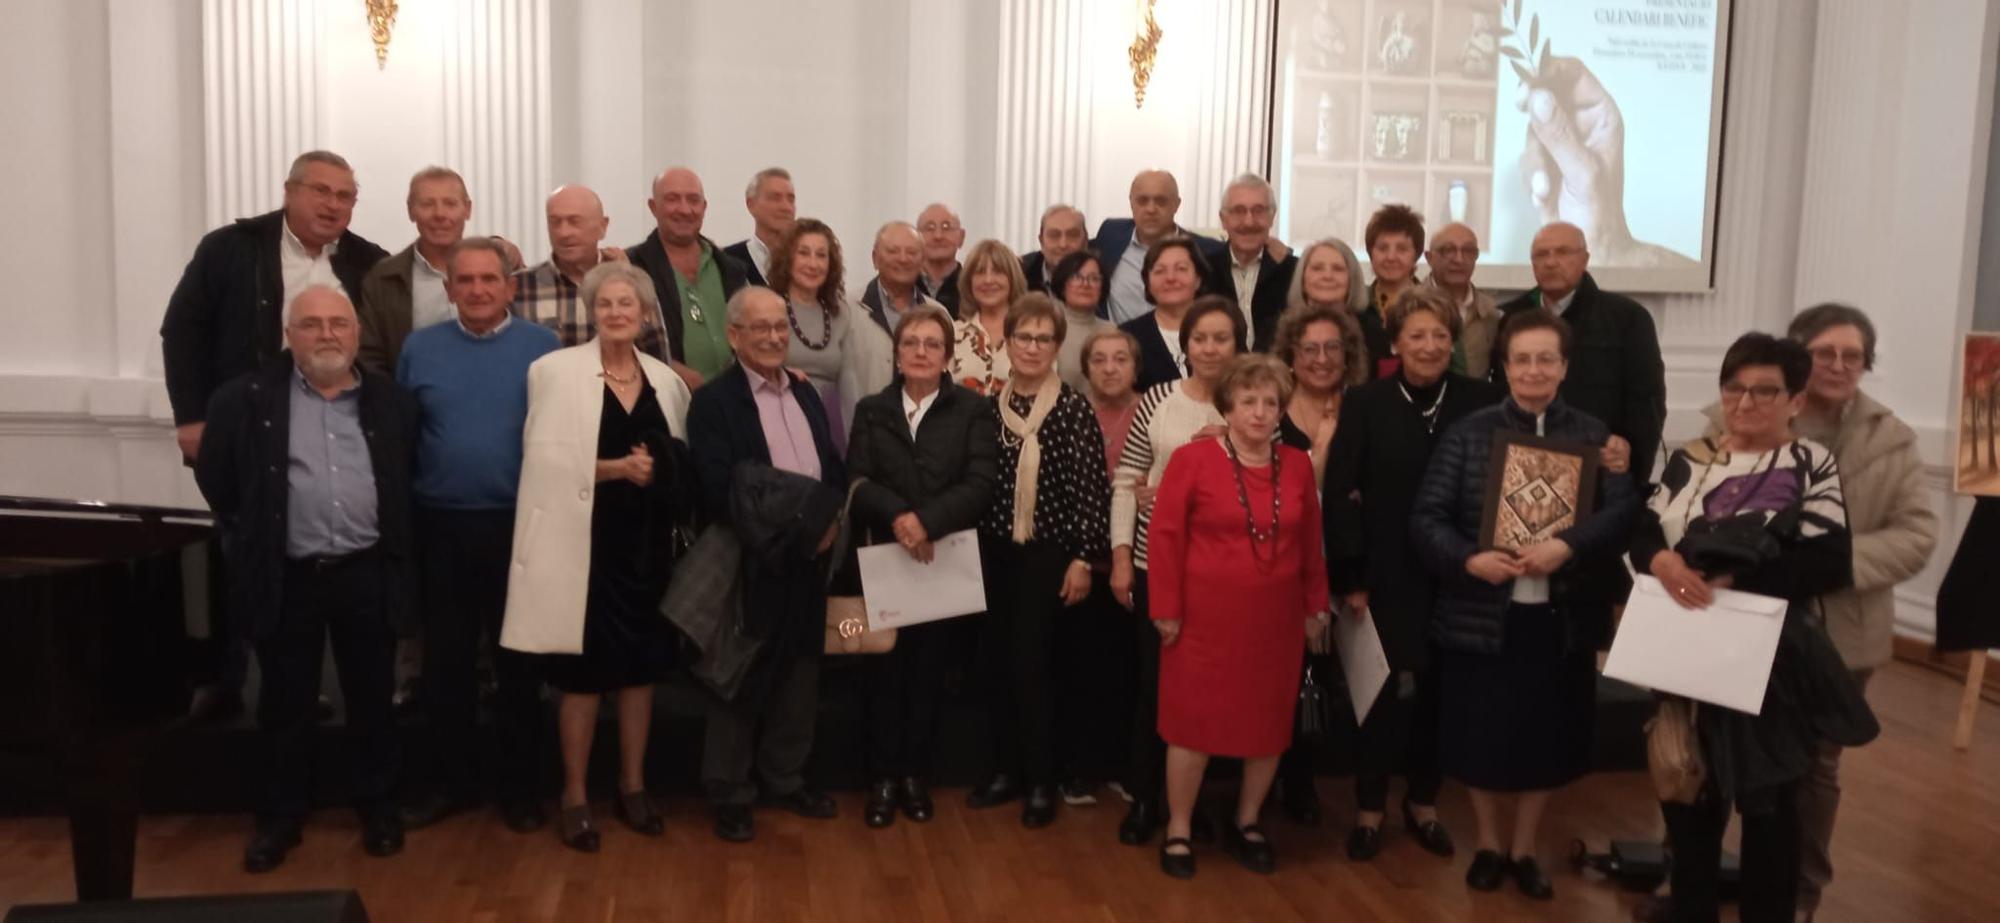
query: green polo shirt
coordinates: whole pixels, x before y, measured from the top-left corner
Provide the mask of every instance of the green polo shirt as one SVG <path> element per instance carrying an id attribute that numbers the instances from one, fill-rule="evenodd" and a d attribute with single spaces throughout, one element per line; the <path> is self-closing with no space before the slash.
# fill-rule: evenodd
<path id="1" fill-rule="evenodd" d="M 712 248 L 704 241 L 697 276 L 692 282 L 676 269 L 673 273 L 681 307 L 685 364 L 708 379 L 723 370 L 734 359 L 726 337 L 726 300 L 719 268 L 714 259 Z"/>

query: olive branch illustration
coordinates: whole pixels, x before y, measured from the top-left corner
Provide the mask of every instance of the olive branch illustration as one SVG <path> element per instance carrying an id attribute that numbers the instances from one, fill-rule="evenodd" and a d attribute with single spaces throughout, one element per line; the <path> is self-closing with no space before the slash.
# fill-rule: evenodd
<path id="1" fill-rule="evenodd" d="M 1502 0 L 1501 4 L 1505 25 L 1496 32 L 1502 40 L 1499 52 L 1508 59 L 1508 63 L 1524 84 L 1531 87 L 1537 84 L 1542 73 L 1546 71 L 1550 60 L 1550 44 L 1547 38 L 1539 34 L 1539 14 L 1531 14 L 1527 24 L 1525 45 L 1519 44 L 1521 25 L 1522 0 Z"/>

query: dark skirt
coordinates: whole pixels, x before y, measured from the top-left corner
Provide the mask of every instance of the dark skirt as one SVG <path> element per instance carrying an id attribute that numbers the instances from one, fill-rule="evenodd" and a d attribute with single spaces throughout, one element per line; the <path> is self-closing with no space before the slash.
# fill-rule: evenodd
<path id="1" fill-rule="evenodd" d="M 664 581 L 645 579 L 638 574 L 594 560 L 588 589 L 582 654 L 548 654 L 540 659 L 546 681 L 562 693 L 595 694 L 651 684 L 664 678 L 676 665 L 678 633 L 658 612 L 658 604 L 665 591 Z"/>
<path id="2" fill-rule="evenodd" d="M 1563 620 L 1551 606 L 1513 604 L 1507 609 L 1502 652 L 1494 655 L 1447 650 L 1441 652 L 1441 763 L 1445 773 L 1470 787 L 1486 791 L 1514 792 L 1556 789 L 1586 774 L 1590 765 L 1595 707 L 1596 672 L 1593 651 L 1568 651 Z"/>

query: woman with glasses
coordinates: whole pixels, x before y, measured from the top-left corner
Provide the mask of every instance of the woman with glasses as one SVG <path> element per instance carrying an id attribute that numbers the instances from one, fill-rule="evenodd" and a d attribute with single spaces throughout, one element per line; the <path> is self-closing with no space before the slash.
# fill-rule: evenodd
<path id="1" fill-rule="evenodd" d="M 892 374 L 892 348 L 882 328 L 871 323 L 854 323 L 855 313 L 847 302 L 841 244 L 828 226 L 815 218 L 797 219 L 772 252 L 768 275 L 772 289 L 787 299 L 787 319 L 791 334 L 786 366 L 804 372 L 819 391 L 838 450 L 843 451 L 857 401 L 886 387 Z"/>
<path id="2" fill-rule="evenodd" d="M 1010 375 L 992 409 L 998 418 L 999 462 L 996 496 L 981 524 L 982 563 L 988 600 L 979 658 L 989 694 L 989 718 L 994 736 L 994 772 L 969 798 L 973 808 L 993 807 L 1026 795 L 1021 823 L 1030 829 L 1048 826 L 1055 819 L 1057 798 L 1056 722 L 1053 679 L 1057 622 L 1065 608 L 1081 603 L 1091 590 L 1090 562 L 1106 555 L 1110 490 L 1105 475 L 1102 437 L 1090 402 L 1055 376 L 1055 359 L 1066 332 L 1062 309 L 1044 294 L 1023 295 L 1008 311 L 1005 326 Z"/>
<path id="3" fill-rule="evenodd" d="M 1759 714 L 1752 715 L 1714 706 L 1695 706 L 1694 724 L 1706 775 L 1692 803 L 1662 803 L 1673 854 L 1669 919 L 1677 921 L 1716 921 L 1722 839 L 1732 808 L 1742 816 L 1740 918 L 1748 923 L 1794 920 L 1798 905 L 1801 843 L 1799 788 L 1828 747 L 1864 745 L 1880 730 L 1819 615 L 1819 599 L 1852 587 L 1859 572 L 1855 537 L 1849 528 L 1844 474 L 1832 449 L 1798 434 L 1797 423 L 1809 406 L 1815 359 L 1795 341 L 1752 332 L 1741 337 L 1725 352 L 1719 377 L 1722 429 L 1673 451 L 1633 536 L 1630 562 L 1686 609 L 1706 609 L 1719 587 L 1781 598 L 1789 603 Z"/>
<path id="4" fill-rule="evenodd" d="M 1097 316 L 1104 280 L 1100 259 L 1095 251 L 1086 249 L 1067 255 L 1056 264 L 1051 275 L 1050 288 L 1062 303 L 1067 329 L 1057 362 L 1057 369 L 1065 384 L 1080 392 L 1088 392 L 1089 378 L 1083 354 L 1083 347 L 1099 330 L 1113 327 L 1109 322 Z"/>
<path id="5" fill-rule="evenodd" d="M 934 540 L 976 525 L 992 500 L 998 451 L 993 413 L 984 397 L 952 382 L 943 372 L 952 343 L 953 321 L 941 307 L 921 303 L 901 317 L 894 332 L 898 377 L 890 387 L 859 402 L 848 450 L 848 474 L 857 481 L 851 510 L 854 524 L 869 537 L 865 544 L 894 541 L 915 560 L 929 562 Z M 947 643 L 950 625 L 933 623 L 900 628 L 896 645 L 887 655 L 871 660 L 867 695 L 868 761 L 874 780 L 868 791 L 863 821 L 874 829 L 890 826 L 899 809 L 914 822 L 930 821 L 934 811 L 929 789 L 932 751 L 950 654 Z"/>
<path id="6" fill-rule="evenodd" d="M 972 248 L 958 274 L 959 312 L 949 373 L 956 382 L 986 396 L 998 394 L 1008 379 L 1010 353 L 1005 348 L 1005 329 L 1010 309 L 1028 290 L 1016 254 L 997 240 L 984 240 Z"/>

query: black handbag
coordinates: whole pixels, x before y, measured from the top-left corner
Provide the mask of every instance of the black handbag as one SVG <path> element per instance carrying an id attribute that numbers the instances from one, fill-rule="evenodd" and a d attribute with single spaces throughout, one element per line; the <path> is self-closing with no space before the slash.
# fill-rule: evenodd
<path id="1" fill-rule="evenodd" d="M 1304 669 L 1295 718 L 1295 735 L 1298 739 L 1316 743 L 1328 740 L 1333 732 L 1333 719 L 1334 696 L 1330 695 L 1326 687 L 1317 682 L 1311 664 L 1307 664 Z"/>

